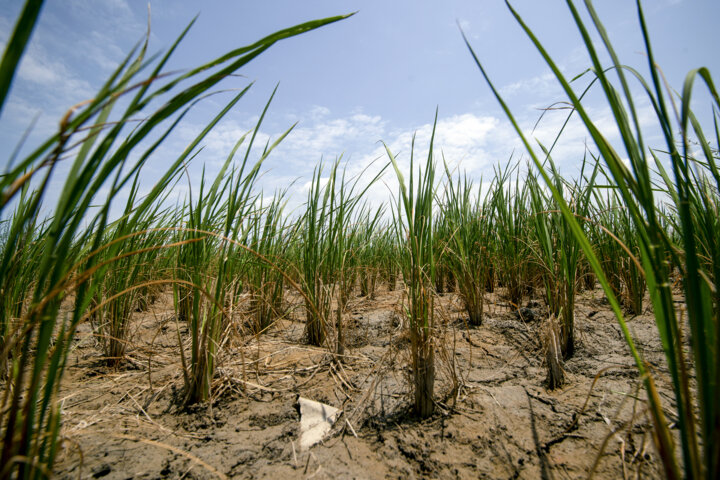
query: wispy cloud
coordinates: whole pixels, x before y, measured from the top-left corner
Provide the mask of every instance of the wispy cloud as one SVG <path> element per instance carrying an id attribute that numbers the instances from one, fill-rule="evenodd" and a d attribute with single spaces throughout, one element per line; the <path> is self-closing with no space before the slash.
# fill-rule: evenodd
<path id="1" fill-rule="evenodd" d="M 501 95 L 505 96 L 526 95 L 531 95 L 537 97 L 545 97 L 552 94 L 557 94 L 561 92 L 558 86 L 557 78 L 550 72 L 540 75 L 523 79 L 504 86 L 499 89 Z"/>
<path id="2" fill-rule="evenodd" d="M 35 44 L 23 58 L 20 64 L 17 80 L 31 85 L 36 94 L 46 90 L 60 94 L 64 98 L 89 98 L 92 94 L 92 88 L 89 82 L 72 73 L 65 65 L 54 58 L 43 46 Z"/>

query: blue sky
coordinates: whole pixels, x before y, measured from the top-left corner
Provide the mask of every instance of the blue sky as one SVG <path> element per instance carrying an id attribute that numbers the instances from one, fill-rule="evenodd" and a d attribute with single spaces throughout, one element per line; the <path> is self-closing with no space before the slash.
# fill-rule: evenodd
<path id="1" fill-rule="evenodd" d="M 436 106 L 440 110 L 437 143 L 450 163 L 478 178 L 490 175 L 494 165 L 506 163 L 518 142 L 465 47 L 457 25 L 462 26 L 480 58 L 525 128 L 530 132 L 542 108 L 564 99 L 546 67 L 501 0 L 431 2 L 426 0 L 302 1 L 152 1 L 151 6 L 152 33 L 150 47 L 153 52 L 165 49 L 197 13 L 199 18 L 169 68 L 186 69 L 279 29 L 311 19 L 357 11 L 350 19 L 277 44 L 240 72 L 246 77 L 228 79 L 218 88 L 240 88 L 255 80 L 252 90 L 205 142 L 205 149 L 193 168 L 214 172 L 241 133 L 251 128 L 276 84 L 280 85 L 260 138 L 274 138 L 296 121 L 300 124 L 268 160 L 261 185 L 269 190 L 296 182 L 290 191 L 299 203 L 316 162 L 343 154 L 354 173 L 382 154 L 381 139 L 407 161 L 410 137 L 417 131 L 419 146 L 426 146 Z M 69 106 L 89 98 L 130 48 L 143 37 L 147 19 L 147 2 L 131 0 L 47 0 L 0 120 L 0 157 L 4 163 L 34 116 L 41 115 L 27 146 L 52 133 L 58 119 Z M 672 86 L 679 89 L 687 71 L 700 65 L 718 73 L 720 34 L 713 24 L 720 18 L 720 4 L 710 0 L 647 0 L 644 5 L 658 62 Z M 515 0 L 513 4 L 569 76 L 582 72 L 589 64 L 564 1 Z M 633 1 L 602 0 L 596 6 L 624 63 L 647 70 Z M 229 99 L 230 94 L 206 100 L 152 161 L 148 182 L 167 160 L 176 157 L 188 141 Z M 569 175 L 576 171 L 587 139 L 583 128 L 575 124 L 569 128 L 555 158 Z M 4 45 L 22 4 L 19 0 L 0 0 L 0 43 Z M 557 112 L 547 116 L 533 134 L 541 141 L 550 142 L 566 114 Z M 613 136 L 613 127 L 603 103 L 589 99 L 594 118 Z M 640 114 L 652 132 L 652 114 L 646 107 Z M 697 102 L 702 117 L 707 104 L 699 94 Z M 381 197 L 388 188 L 380 184 L 372 193 Z M 52 188 L 62 188 L 58 177 Z"/>

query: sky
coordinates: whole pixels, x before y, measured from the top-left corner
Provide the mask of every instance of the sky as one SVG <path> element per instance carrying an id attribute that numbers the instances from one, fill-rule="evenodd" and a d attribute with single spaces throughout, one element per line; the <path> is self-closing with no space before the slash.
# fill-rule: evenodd
<path id="1" fill-rule="evenodd" d="M 381 141 L 386 143 L 406 169 L 412 135 L 416 134 L 417 154 L 422 155 L 428 145 L 434 114 L 438 111 L 436 149 L 456 171 L 464 171 L 479 181 L 491 177 L 494 167 L 524 158 L 520 144 L 463 42 L 461 28 L 527 134 L 550 144 L 568 112 L 550 110 L 533 130 L 544 108 L 565 99 L 558 84 L 502 0 L 324 0 L 211 1 L 151 0 L 149 6 L 151 25 L 150 52 L 164 51 L 197 14 L 197 20 L 167 68 L 184 71 L 282 28 L 317 18 L 356 12 L 351 18 L 279 43 L 218 86 L 218 90 L 242 88 L 254 82 L 249 92 L 205 140 L 203 152 L 194 161 L 191 182 L 197 183 L 201 169 L 213 177 L 239 137 L 253 126 L 276 85 L 278 89 L 260 133 L 259 140 L 274 139 L 297 121 L 297 126 L 267 160 L 258 188 L 269 192 L 288 187 L 295 208 L 304 200 L 314 167 L 323 159 L 327 164 L 341 155 L 352 175 L 372 164 L 370 172 L 388 163 Z M 56 130 L 58 120 L 70 106 L 90 98 L 125 55 L 146 33 L 149 2 L 130 0 L 47 0 L 0 117 L 0 162 L 4 165 L 33 118 L 37 120 L 22 152 L 26 152 Z M 656 57 L 671 87 L 680 90 L 687 71 L 703 65 L 718 73 L 720 32 L 714 25 L 720 14 L 720 3 L 713 0 L 646 0 L 644 8 Z M 511 2 L 569 78 L 589 67 L 590 63 L 564 0 L 516 0 Z M 595 1 L 598 12 L 623 63 L 648 71 L 634 2 L 624 0 Z M 150 161 L 144 180 L 146 189 L 232 96 L 230 91 L 204 100 Z M 588 138 L 581 124 L 571 123 L 554 155 L 564 174 L 577 174 Z M 20 0 L 0 0 L 0 45 L 4 47 L 22 5 Z M 612 139 L 618 137 L 605 103 L 592 91 L 587 102 L 594 119 Z M 652 111 L 635 84 L 643 127 L 647 127 L 649 142 L 662 146 L 654 128 Z M 386 198 L 396 187 L 391 171 L 371 191 L 372 199 Z M 709 103 L 699 87 L 695 103 L 701 118 L 709 118 Z M 51 183 L 50 201 L 62 187 L 62 168 Z M 179 184 L 176 195 L 183 196 L 188 186 Z M 588 83 L 582 78 L 577 90 Z"/>

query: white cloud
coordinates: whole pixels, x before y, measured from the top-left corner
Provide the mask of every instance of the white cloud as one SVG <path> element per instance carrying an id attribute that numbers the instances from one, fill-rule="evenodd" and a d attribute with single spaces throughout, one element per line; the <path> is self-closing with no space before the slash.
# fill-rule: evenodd
<path id="1" fill-rule="evenodd" d="M 303 178 L 293 190 L 295 206 L 304 201 L 312 171 L 322 157 L 335 159 L 337 152 L 345 152 L 347 178 L 353 178 L 362 174 L 361 184 L 368 182 L 389 162 L 389 157 L 379 140 L 383 140 L 393 154 L 404 173 L 408 175 L 412 139 L 415 134 L 415 165 L 423 165 L 427 155 L 432 129 L 431 123 L 418 125 L 412 128 L 389 130 L 387 122 L 378 116 L 356 113 L 343 118 L 329 118 L 300 127 L 288 137 L 269 160 L 268 167 L 281 162 L 281 177 L 276 177 L 272 170 L 263 182 L 266 188 L 287 182 L 286 174 L 291 170 Z M 515 139 L 506 122 L 491 116 L 481 116 L 468 113 L 439 119 L 437 124 L 434 147 L 439 179 L 442 175 L 442 155 L 446 159 L 451 169 L 466 171 L 474 176 L 489 175 L 494 164 L 508 160 Z M 381 181 L 369 189 L 367 198 L 374 207 L 391 200 L 391 195 L 397 192 L 397 182 L 394 172 L 389 168 Z"/>
<path id="2" fill-rule="evenodd" d="M 520 80 L 500 88 L 499 91 L 502 96 L 509 97 L 517 95 L 530 95 L 534 97 L 546 97 L 552 94 L 556 95 L 561 92 L 556 78 L 551 72 L 540 75 Z"/>
<path id="3" fill-rule="evenodd" d="M 91 85 L 86 81 L 76 76 L 63 64 L 50 58 L 41 47 L 31 49 L 21 61 L 17 76 L 17 80 L 33 84 L 37 87 L 55 92 L 66 98 L 90 98 L 92 94 Z"/>
<path id="4" fill-rule="evenodd" d="M 298 208 L 305 201 L 314 169 L 322 159 L 325 163 L 323 177 L 327 177 L 327 171 L 334 160 L 342 155 L 347 180 L 362 175 L 360 184 L 366 183 L 390 162 L 381 140 L 387 144 L 406 174 L 409 166 L 411 140 L 415 133 L 415 153 L 416 165 L 424 165 L 433 125 L 429 123 L 402 128 L 391 128 L 382 117 L 367 112 L 355 111 L 343 116 L 332 115 L 328 109 L 319 106 L 313 109 L 316 115 L 310 115 L 290 133 L 269 157 L 263 168 L 267 172 L 260 178 L 258 186 L 268 195 L 276 190 L 291 187 L 289 209 Z M 442 155 L 454 171 L 466 171 L 473 176 L 490 175 L 494 164 L 507 161 L 516 141 L 514 134 L 504 120 L 491 116 L 467 113 L 438 119 L 435 141 L 435 157 L 438 169 L 438 178 L 443 175 Z M 228 121 L 219 125 L 204 141 L 205 149 L 196 160 L 195 172 L 199 172 L 198 165 L 206 164 L 208 178 L 213 176 L 240 137 L 252 126 L 251 122 Z M 397 191 L 397 182 L 392 170 L 388 169 L 382 181 L 371 188 L 367 197 L 375 207 L 390 200 L 390 195 Z M 263 130 L 259 133 L 252 159 L 256 159 L 266 141 L 272 142 L 280 136 L 282 129 L 271 131 Z M 181 126 L 176 136 L 186 139 L 192 138 L 199 130 L 199 126 Z"/>
<path id="5" fill-rule="evenodd" d="M 310 118 L 314 120 L 318 120 L 329 116 L 331 112 L 329 108 L 322 106 L 314 105 L 310 110 L 309 114 Z"/>

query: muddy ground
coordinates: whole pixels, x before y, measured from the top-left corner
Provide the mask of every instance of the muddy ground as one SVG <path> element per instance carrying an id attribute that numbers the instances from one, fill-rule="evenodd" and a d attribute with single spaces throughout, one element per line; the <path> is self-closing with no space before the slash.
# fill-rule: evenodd
<path id="1" fill-rule="evenodd" d="M 592 477 L 597 479 L 658 478 L 660 471 L 638 376 L 619 328 L 600 289 L 581 293 L 576 308 L 577 352 L 565 365 L 567 385 L 555 391 L 547 390 L 540 321 L 523 322 L 514 315 L 500 293 L 490 295 L 483 327 L 467 327 L 459 301 L 453 293 L 439 298 L 437 322 L 443 326 L 437 352 L 436 413 L 423 422 L 411 416 L 407 373 L 409 343 L 402 323 L 402 292 L 380 289 L 374 299 L 354 297 L 346 316 L 349 347 L 343 364 L 338 367 L 324 349 L 302 344 L 303 325 L 299 299 L 288 293 L 291 313 L 260 337 L 231 335 L 222 352 L 213 403 L 187 409 L 180 405 L 183 381 L 177 330 L 186 339 L 186 329 L 174 320 L 170 294 L 166 293 L 145 313 L 135 313 L 128 362 L 117 371 L 104 366 L 89 325 L 83 325 L 75 348 L 70 357 L 62 391 L 64 443 L 57 477 L 118 479 L 141 478 L 363 478 L 490 478 L 559 479 Z M 298 395 L 340 408 L 343 412 L 327 439 L 307 451 L 299 450 L 299 415 L 295 407 Z M 665 406 L 672 405 L 669 381 L 652 316 L 646 312 L 628 322 L 639 346 L 655 374 Z M 540 313 L 539 302 L 530 306 Z"/>

